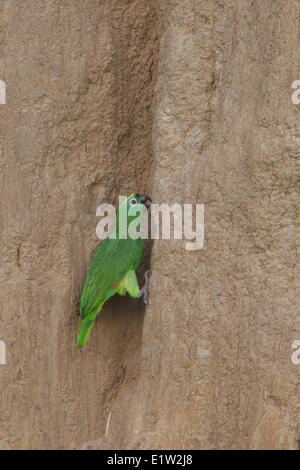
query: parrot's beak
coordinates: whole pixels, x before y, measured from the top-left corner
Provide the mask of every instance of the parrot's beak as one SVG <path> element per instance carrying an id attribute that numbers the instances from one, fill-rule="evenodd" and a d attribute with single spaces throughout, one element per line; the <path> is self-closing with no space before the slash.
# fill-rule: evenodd
<path id="1" fill-rule="evenodd" d="M 136 194 L 137 198 L 139 199 L 141 203 L 146 205 L 147 207 L 147 201 L 148 201 L 152 202 L 151 198 L 149 196 L 142 194 Z"/>

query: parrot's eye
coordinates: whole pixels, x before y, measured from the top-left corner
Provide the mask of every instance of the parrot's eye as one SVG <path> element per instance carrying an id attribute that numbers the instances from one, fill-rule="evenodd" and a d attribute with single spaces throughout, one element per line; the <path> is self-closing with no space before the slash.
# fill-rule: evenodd
<path id="1" fill-rule="evenodd" d="M 134 197 L 130 202 L 130 204 L 131 206 L 137 204 L 137 201 Z"/>

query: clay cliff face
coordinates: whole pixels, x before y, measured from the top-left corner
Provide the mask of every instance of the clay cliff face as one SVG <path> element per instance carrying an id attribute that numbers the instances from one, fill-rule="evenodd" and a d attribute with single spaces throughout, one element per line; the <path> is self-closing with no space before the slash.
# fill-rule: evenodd
<path id="1" fill-rule="evenodd" d="M 0 449 L 55 448 L 214 448 L 297 449 L 300 441 L 299 366 L 291 361 L 293 340 L 300 339 L 300 323 L 296 287 L 299 283 L 298 244 L 300 107 L 291 102 L 292 82 L 300 78 L 299 27 L 300 5 L 296 0 L 267 2 L 238 0 L 133 0 L 41 1 L 2 0 L 0 7 L 0 79 L 6 81 L 6 105 L 0 104 L 0 339 L 6 343 L 7 365 L 0 365 Z M 141 301 L 115 297 L 105 307 L 84 350 L 76 349 L 75 342 L 80 322 L 78 316 L 80 296 L 91 257 L 99 241 L 96 236 L 96 209 L 102 202 L 117 203 L 117 197 L 134 191 L 146 192 L 157 203 L 201 203 L 205 205 L 205 242 L 202 251 L 186 251 L 182 241 L 157 240 L 145 243 L 145 254 L 140 273 L 151 264 L 150 304 L 145 310 Z"/>

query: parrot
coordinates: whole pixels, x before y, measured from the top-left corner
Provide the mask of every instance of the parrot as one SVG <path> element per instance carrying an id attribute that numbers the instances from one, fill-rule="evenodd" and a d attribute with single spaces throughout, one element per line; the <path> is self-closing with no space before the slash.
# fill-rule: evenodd
<path id="1" fill-rule="evenodd" d="M 98 247 L 95 253 L 91 263 L 81 297 L 80 305 L 81 327 L 77 341 L 77 345 L 80 349 L 85 345 L 90 334 L 93 325 L 105 302 L 110 298 L 116 294 L 124 296 L 128 292 L 131 297 L 136 298 L 143 297 L 146 304 L 148 303 L 147 297 L 148 293 L 148 277 L 152 270 L 145 271 L 145 286 L 140 290 L 136 275 L 136 270 L 140 264 L 142 253 L 142 238 L 139 234 L 140 228 L 141 215 L 143 211 L 143 205 L 148 208 L 147 203 L 148 201 L 152 202 L 150 198 L 144 194 L 133 193 L 121 203 L 117 212 L 115 228 L 111 235 L 103 240 Z M 134 219 L 136 226 L 137 238 L 131 238 L 128 234 L 128 228 Z M 122 210 L 127 218 L 126 234 L 122 233 L 122 224 L 120 214 Z M 133 217 L 132 212 L 129 210 L 134 207 L 137 211 Z"/>

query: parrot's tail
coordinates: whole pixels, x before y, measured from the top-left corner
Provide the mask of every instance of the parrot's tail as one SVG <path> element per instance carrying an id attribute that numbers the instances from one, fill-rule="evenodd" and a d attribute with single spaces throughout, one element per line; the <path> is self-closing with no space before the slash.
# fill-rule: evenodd
<path id="1" fill-rule="evenodd" d="M 86 318 L 82 320 L 82 322 L 81 327 L 77 341 L 77 346 L 82 348 L 86 343 L 95 320 L 95 318 L 93 319 Z"/>

